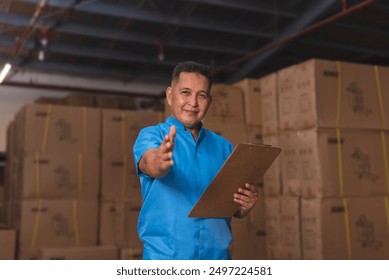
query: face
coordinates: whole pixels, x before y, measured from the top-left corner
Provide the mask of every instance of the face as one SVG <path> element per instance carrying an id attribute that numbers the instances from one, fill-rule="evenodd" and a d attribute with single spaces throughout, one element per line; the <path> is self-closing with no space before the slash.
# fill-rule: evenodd
<path id="1" fill-rule="evenodd" d="M 205 115 L 211 103 L 212 99 L 209 90 L 209 83 L 207 78 L 197 73 L 182 72 L 177 81 L 173 81 L 171 87 L 167 87 L 166 94 L 168 103 L 171 107 L 172 113 L 171 115 L 180 121 L 187 129 L 197 129 L 200 122 Z"/>

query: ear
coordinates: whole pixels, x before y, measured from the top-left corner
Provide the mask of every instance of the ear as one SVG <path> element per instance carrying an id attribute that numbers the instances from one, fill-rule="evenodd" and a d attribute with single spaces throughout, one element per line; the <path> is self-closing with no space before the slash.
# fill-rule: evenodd
<path id="1" fill-rule="evenodd" d="M 170 106 L 171 106 L 172 98 L 172 89 L 171 87 L 167 87 L 166 92 L 166 99 L 169 105 Z"/>

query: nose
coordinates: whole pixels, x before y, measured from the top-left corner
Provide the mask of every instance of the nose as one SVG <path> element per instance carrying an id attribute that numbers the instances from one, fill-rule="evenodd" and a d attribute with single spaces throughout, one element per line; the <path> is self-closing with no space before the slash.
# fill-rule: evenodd
<path id="1" fill-rule="evenodd" d="M 197 96 L 196 94 L 192 94 L 190 98 L 189 103 L 191 106 L 196 107 L 198 106 L 198 101 Z"/>

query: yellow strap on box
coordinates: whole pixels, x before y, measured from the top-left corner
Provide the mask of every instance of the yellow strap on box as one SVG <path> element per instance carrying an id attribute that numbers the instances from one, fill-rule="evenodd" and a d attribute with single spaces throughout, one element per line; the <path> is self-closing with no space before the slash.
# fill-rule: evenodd
<path id="1" fill-rule="evenodd" d="M 78 189 L 78 198 L 81 199 L 83 195 L 83 157 L 81 153 L 79 154 L 78 155 Z"/>
<path id="2" fill-rule="evenodd" d="M 374 66 L 375 77 L 376 81 L 377 91 L 379 104 L 381 120 L 382 124 L 384 129 L 387 129 L 386 117 L 385 114 L 383 100 L 382 96 L 381 83 L 380 77 L 379 70 L 377 66 Z"/>
<path id="3" fill-rule="evenodd" d="M 343 197 L 344 193 L 344 189 L 343 170 L 342 150 L 341 135 L 339 126 L 340 124 L 341 105 L 342 93 L 342 87 L 341 82 L 342 78 L 341 71 L 341 65 L 339 61 L 337 61 L 338 79 L 337 109 L 336 114 L 336 125 L 337 143 L 338 165 L 339 186 L 340 196 Z"/>
<path id="4" fill-rule="evenodd" d="M 83 152 L 87 152 L 87 109 L 88 108 L 84 107 L 82 109 L 82 138 L 83 144 L 82 142 L 83 148 Z"/>
<path id="5" fill-rule="evenodd" d="M 77 246 L 80 246 L 79 234 L 78 219 L 78 209 L 77 200 L 73 200 L 73 216 L 74 234 L 75 242 Z"/>
<path id="6" fill-rule="evenodd" d="M 32 249 L 35 248 L 37 236 L 38 236 L 40 220 L 40 217 L 42 205 L 43 204 L 42 200 L 39 200 L 38 205 L 38 209 L 37 213 L 35 217 L 34 224 L 33 233 L 30 246 Z"/>
<path id="7" fill-rule="evenodd" d="M 35 160 L 35 167 L 36 187 L 36 191 L 35 193 L 36 199 L 39 199 L 40 197 L 41 188 L 40 183 L 40 156 L 38 151 L 36 151 L 35 154 L 34 158 Z"/>
<path id="8" fill-rule="evenodd" d="M 127 166 L 127 161 L 128 159 L 127 154 L 123 154 L 123 161 L 122 178 L 122 183 L 121 194 L 121 198 L 125 198 L 126 191 L 127 171 L 128 173 Z"/>
<path id="9" fill-rule="evenodd" d="M 342 82 L 341 64 L 338 60 L 337 62 L 338 78 L 338 89 L 337 102 L 336 119 L 336 127 L 339 127 L 340 123 L 341 106 L 342 92 L 342 85 L 341 80 Z"/>
<path id="10" fill-rule="evenodd" d="M 343 197 L 344 193 L 344 186 L 343 169 L 342 150 L 341 136 L 340 129 L 338 128 L 336 128 L 337 138 L 337 145 L 338 163 L 338 168 L 339 184 L 339 188 L 340 196 Z"/>
<path id="11" fill-rule="evenodd" d="M 52 106 L 51 104 L 47 106 L 47 113 L 45 121 L 45 125 L 43 135 L 41 149 L 42 152 L 45 152 L 47 143 L 47 140 L 49 127 L 51 116 L 52 110 Z"/>
<path id="12" fill-rule="evenodd" d="M 349 220 L 348 205 L 347 200 L 346 198 L 342 198 L 344 210 L 344 214 L 345 230 L 346 239 L 347 251 L 348 259 L 350 260 L 352 259 L 351 250 L 351 244 L 350 233 Z"/>
<path id="13" fill-rule="evenodd" d="M 389 205 L 388 196 L 385 196 L 384 199 L 386 214 L 387 221 L 388 231 L 388 235 L 389 233 Z"/>
<path id="14" fill-rule="evenodd" d="M 389 168 L 388 155 L 386 147 L 386 138 L 385 131 L 381 131 L 381 141 L 383 154 L 384 160 L 384 166 L 386 182 L 387 190 L 388 195 L 389 193 Z"/>

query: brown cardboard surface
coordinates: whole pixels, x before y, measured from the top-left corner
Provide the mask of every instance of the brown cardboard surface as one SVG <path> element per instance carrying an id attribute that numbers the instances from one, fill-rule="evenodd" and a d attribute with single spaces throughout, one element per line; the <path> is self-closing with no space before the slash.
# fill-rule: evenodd
<path id="1" fill-rule="evenodd" d="M 101 197 L 103 200 L 128 199 L 141 200 L 141 190 L 139 177 L 136 172 L 135 165 L 132 155 L 132 151 L 128 154 L 124 154 L 120 156 L 104 154 L 102 158 L 102 172 Z"/>
<path id="2" fill-rule="evenodd" d="M 100 169 L 100 156 L 94 155 L 51 153 L 25 153 L 20 156 L 21 171 L 18 175 L 20 184 L 16 190 L 15 197 L 22 199 L 30 198 L 35 199 L 39 198 L 46 199 L 89 199 L 94 200 L 98 199 L 100 182 L 100 176 L 98 176 Z"/>
<path id="3" fill-rule="evenodd" d="M 238 206 L 233 200 L 233 196 L 239 187 L 244 187 L 245 182 L 255 184 L 260 181 L 266 171 L 278 156 L 281 150 L 280 148 L 253 144 L 241 143 L 234 150 L 223 166 L 189 214 L 189 217 L 231 217 L 237 211 Z"/>
<path id="4" fill-rule="evenodd" d="M 259 79 L 246 78 L 239 81 L 232 85 L 237 86 L 243 90 L 244 98 L 244 103 L 245 123 L 249 125 L 253 125 L 262 126 L 262 114 L 261 110 L 262 106 L 261 101 L 261 84 Z"/>
<path id="5" fill-rule="evenodd" d="M 282 193 L 281 167 L 281 159 L 282 153 L 281 156 L 277 158 L 264 175 L 263 177 L 264 193 L 265 196 L 280 196 Z M 280 148 L 279 138 L 278 134 L 268 136 L 264 136 L 263 140 L 263 144 L 275 146 Z"/>
<path id="6" fill-rule="evenodd" d="M 244 124 L 244 113 L 243 96 L 243 92 L 241 88 L 236 86 L 232 86 L 227 84 L 216 84 L 216 83 L 212 85 L 211 94 L 212 92 L 212 103 L 204 119 L 204 123 L 208 122 L 221 123 L 225 123 L 229 124 L 234 123 L 240 123 Z"/>
<path id="7" fill-rule="evenodd" d="M 77 200 L 24 200 L 19 202 L 14 202 L 15 211 L 13 211 L 15 227 L 19 232 L 18 245 L 21 247 L 38 248 L 43 247 L 61 247 L 84 246 L 91 246 L 97 244 L 97 235 L 98 229 L 97 225 L 98 219 L 98 214 L 97 201 Z"/>
<path id="8" fill-rule="evenodd" d="M 142 244 L 138 236 L 137 225 L 138 217 L 142 202 L 137 200 L 115 200 L 113 201 L 103 201 L 100 206 L 100 216 L 99 243 L 103 245 L 115 245 L 121 248 L 141 248 Z"/>
<path id="9" fill-rule="evenodd" d="M 260 79 L 261 89 L 261 102 L 262 106 L 261 110 L 262 118 L 261 116 L 262 122 L 262 135 L 272 135 L 277 134 L 279 129 L 278 112 L 278 85 L 277 72 L 269 75 L 265 76 Z"/>
<path id="10" fill-rule="evenodd" d="M 141 260 L 143 256 L 143 248 L 122 248 L 120 252 L 120 259 L 123 260 Z"/>
<path id="11" fill-rule="evenodd" d="M 302 234 L 303 238 L 302 242 L 303 254 L 305 259 L 328 259 L 326 260 L 339 259 L 344 260 L 351 259 L 374 260 L 378 259 L 389 260 L 388 210 L 388 196 L 366 196 L 364 197 L 332 198 L 314 198 L 302 199 L 302 211 L 301 215 L 302 223 Z"/>
<path id="12" fill-rule="evenodd" d="M 246 125 L 242 124 L 229 124 L 223 123 L 205 122 L 204 127 L 222 136 L 232 143 L 235 147 L 236 146 L 240 143 L 248 141 L 247 140 L 247 134 Z"/>
<path id="13" fill-rule="evenodd" d="M 296 194 L 309 197 L 354 196 L 377 195 L 384 195 L 388 193 L 386 181 L 385 160 L 388 156 L 389 144 L 388 132 L 376 130 L 346 129 L 319 128 L 281 134 L 280 145 L 283 149 L 282 154 L 282 171 L 284 194 Z"/>
<path id="14" fill-rule="evenodd" d="M 266 249 L 266 238 L 265 223 L 253 223 L 249 222 L 249 219 L 245 219 L 245 221 L 241 221 L 241 219 L 233 219 L 231 224 L 233 236 L 233 242 L 230 248 L 232 260 L 254 260 L 265 259 L 267 258 Z"/>
<path id="15" fill-rule="evenodd" d="M 102 112 L 103 117 L 102 122 L 102 152 L 104 156 L 106 154 L 110 155 L 121 156 L 131 151 L 140 130 L 145 127 L 155 125 L 161 121 L 165 121 L 160 118 L 160 113 L 141 111 L 129 111 L 109 109 L 104 109 Z"/>
<path id="16" fill-rule="evenodd" d="M 291 197 L 285 196 L 281 198 L 281 238 L 280 247 L 282 254 L 282 259 L 288 259 L 297 260 L 302 259 L 301 241 L 301 237 L 300 204 L 300 197 Z"/>
<path id="17" fill-rule="evenodd" d="M 16 230 L 14 229 L 4 229 L 0 227 L 0 260 L 11 260 L 15 259 L 16 241 Z"/>
<path id="18" fill-rule="evenodd" d="M 18 152 L 36 152 L 34 151 L 53 153 L 69 153 L 100 154 L 101 113 L 99 109 L 51 105 L 31 104 L 27 104 L 19 110 L 15 118 L 16 122 L 16 134 L 15 136 Z"/>
<path id="19" fill-rule="evenodd" d="M 58 248 L 41 248 L 42 256 L 42 260 L 118 260 L 119 256 L 118 248 L 114 246 L 91 246 L 87 247 L 80 247 Z"/>
<path id="20" fill-rule="evenodd" d="M 315 127 L 333 127 L 338 126 L 342 128 L 363 128 L 386 129 L 389 122 L 389 115 L 382 112 L 381 108 L 389 108 L 389 99 L 386 94 L 388 83 L 383 78 L 388 71 L 383 67 L 379 67 L 380 78 L 378 79 L 373 65 L 312 59 L 302 63 L 278 71 L 280 89 L 279 94 L 279 121 L 281 130 L 297 130 Z M 377 80 L 381 80 L 381 94 L 378 90 Z"/>
<path id="21" fill-rule="evenodd" d="M 266 243 L 267 253 L 268 259 L 282 259 L 281 242 L 281 197 L 265 197 L 265 207 L 266 221 L 265 225 L 266 231 Z"/>
<path id="22" fill-rule="evenodd" d="M 111 109 L 115 109 L 119 108 L 119 102 L 117 98 L 115 97 L 110 96 L 96 95 L 95 98 L 95 106 L 99 108 Z"/>

